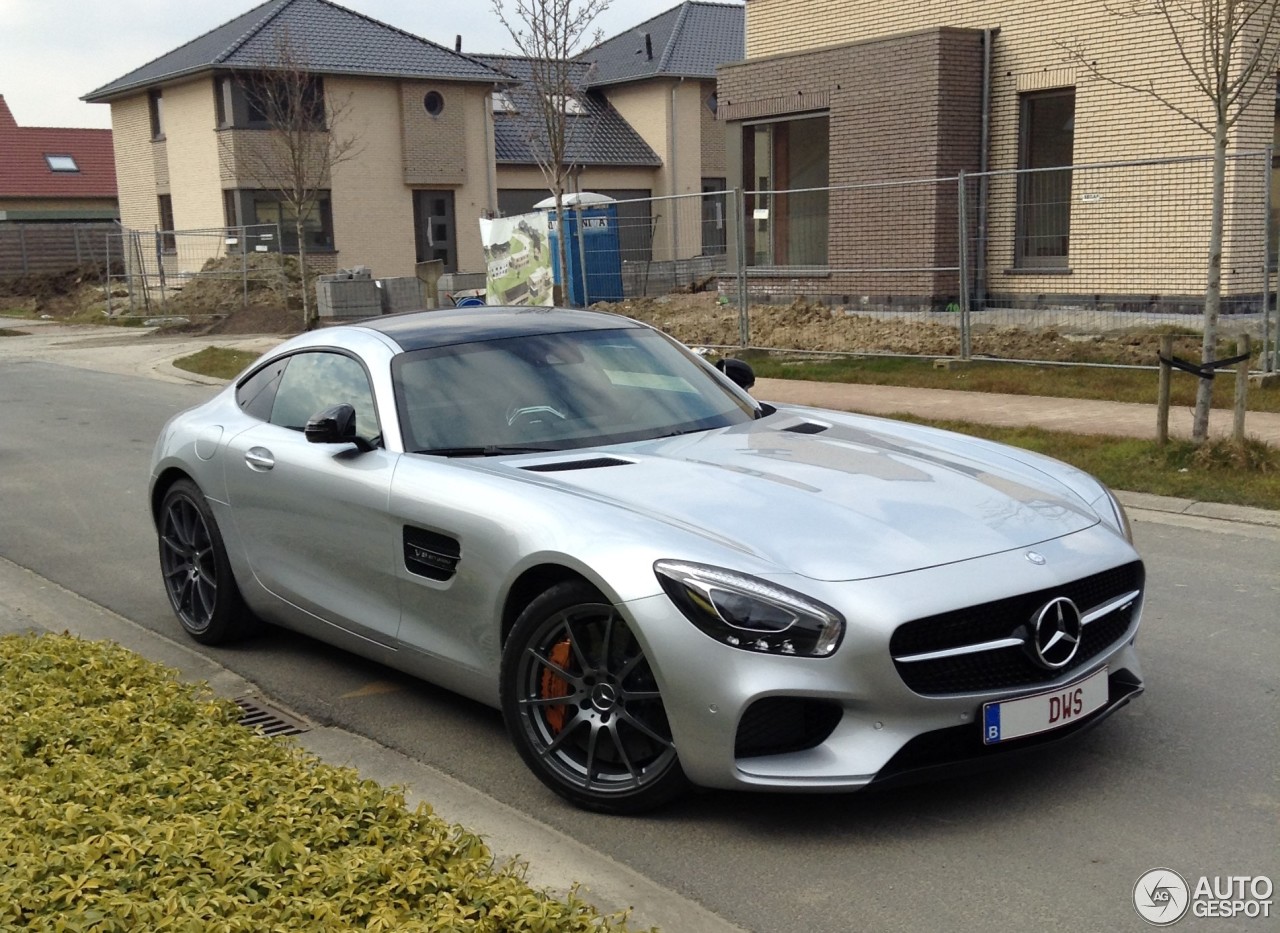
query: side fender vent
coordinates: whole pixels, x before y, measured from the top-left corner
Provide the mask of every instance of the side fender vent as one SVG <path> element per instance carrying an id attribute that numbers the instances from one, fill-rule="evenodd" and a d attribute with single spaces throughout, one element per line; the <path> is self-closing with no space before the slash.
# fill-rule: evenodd
<path id="1" fill-rule="evenodd" d="M 587 459 L 538 464 L 522 467 L 525 471 L 545 473 L 580 470 L 629 465 L 631 461 L 608 457 L 599 457 Z"/>
<path id="2" fill-rule="evenodd" d="M 407 570 L 416 575 L 439 581 L 446 581 L 454 576 L 460 557 L 460 545 L 456 539 L 434 532 L 406 525 L 403 530 L 404 561 Z"/>

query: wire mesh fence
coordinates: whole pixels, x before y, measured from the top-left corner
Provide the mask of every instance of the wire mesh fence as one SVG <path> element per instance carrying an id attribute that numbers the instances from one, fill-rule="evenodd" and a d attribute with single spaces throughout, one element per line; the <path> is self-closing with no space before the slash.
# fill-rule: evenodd
<path id="1" fill-rule="evenodd" d="M 144 231 L 123 229 L 109 239 L 111 279 L 108 286 L 109 314 L 120 315 L 204 317 L 218 315 L 250 304 L 254 297 L 267 289 L 282 300 L 289 288 L 287 258 L 280 250 L 280 228 L 275 224 L 179 231 Z"/>
<path id="2" fill-rule="evenodd" d="M 1157 336 L 1172 329 L 1189 333 L 1202 329 L 1212 213 L 1212 158 L 1194 157 L 986 173 L 797 190 L 729 191 L 615 203 L 615 239 L 580 235 L 584 269 L 621 267 L 617 293 L 627 300 L 707 291 L 713 298 L 664 308 L 662 323 L 686 341 L 773 349 L 1154 366 Z M 1223 216 L 1221 329 L 1224 336 L 1251 333 L 1265 370 L 1279 369 L 1280 315 L 1275 314 L 1275 234 L 1271 201 L 1272 157 L 1269 151 L 1232 154 L 1227 162 Z"/>

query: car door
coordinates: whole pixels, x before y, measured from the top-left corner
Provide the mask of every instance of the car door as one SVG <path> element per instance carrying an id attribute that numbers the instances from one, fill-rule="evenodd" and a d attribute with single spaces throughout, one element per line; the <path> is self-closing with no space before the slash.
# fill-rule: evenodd
<path id="1" fill-rule="evenodd" d="M 363 364 L 354 355 L 327 349 L 300 352 L 289 356 L 283 370 L 262 371 L 262 382 L 276 383 L 245 411 L 267 418 L 230 439 L 225 469 L 228 499 L 246 556 L 258 582 L 274 596 L 328 623 L 390 647 L 395 640 L 400 612 L 396 580 L 395 525 L 386 514 L 390 487 L 399 454 L 383 449 L 371 382 Z M 307 421 L 318 412 L 344 402 L 356 408 L 356 433 L 376 446 L 363 452 L 353 444 L 309 444 L 302 431 Z"/>

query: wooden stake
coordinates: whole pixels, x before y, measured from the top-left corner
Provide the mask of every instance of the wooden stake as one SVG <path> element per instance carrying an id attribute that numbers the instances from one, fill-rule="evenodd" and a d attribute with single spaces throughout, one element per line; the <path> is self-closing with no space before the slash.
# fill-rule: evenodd
<path id="1" fill-rule="evenodd" d="M 1247 358 L 1237 365 L 1236 372 L 1235 401 L 1233 431 L 1233 441 L 1238 445 L 1243 445 L 1245 437 L 1245 418 L 1246 414 L 1249 370 L 1249 359 Z M 1251 354 L 1251 338 L 1249 334 L 1243 334 L 1238 338 L 1237 355 L 1244 355 Z"/>
<path id="2" fill-rule="evenodd" d="M 1159 446 L 1167 445 L 1169 433 L 1169 422 L 1171 366 L 1162 360 L 1172 359 L 1175 338 L 1171 335 L 1162 335 L 1160 342 L 1160 355 L 1162 359 L 1160 363 L 1159 374 L 1157 429 L 1157 442 Z"/>

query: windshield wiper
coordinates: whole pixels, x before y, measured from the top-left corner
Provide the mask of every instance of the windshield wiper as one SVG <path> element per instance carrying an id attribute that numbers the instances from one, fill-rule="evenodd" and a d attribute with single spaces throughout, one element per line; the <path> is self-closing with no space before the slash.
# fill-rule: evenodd
<path id="1" fill-rule="evenodd" d="M 558 451 L 562 448 L 543 446 L 502 446 L 490 445 L 488 446 L 448 447 L 425 449 L 414 451 L 419 454 L 447 457 L 484 457 L 526 453 L 553 452 Z"/>

